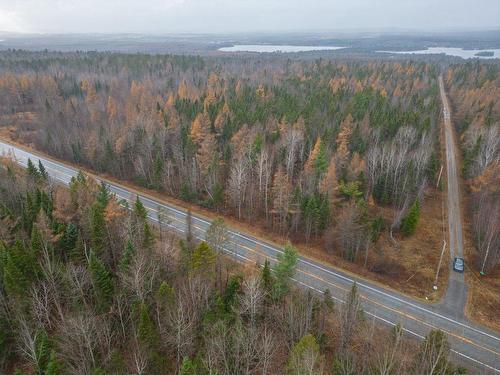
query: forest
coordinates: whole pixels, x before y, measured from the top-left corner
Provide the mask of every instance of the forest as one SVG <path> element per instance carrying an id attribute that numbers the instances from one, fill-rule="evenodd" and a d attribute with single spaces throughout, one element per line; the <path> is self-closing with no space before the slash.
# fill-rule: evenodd
<path id="1" fill-rule="evenodd" d="M 403 62 L 340 60 L 295 60 L 280 58 L 207 58 L 184 56 L 78 52 L 66 53 L 8 51 L 0 55 L 0 96 L 4 124 L 16 125 L 11 138 L 54 156 L 106 175 L 121 179 L 258 227 L 295 243 L 320 247 L 324 253 L 389 277 L 411 278 L 415 266 L 398 264 L 398 251 L 393 260 L 377 243 L 381 237 L 395 248 L 416 232 L 421 212 L 426 206 L 426 193 L 436 184 L 440 167 L 439 122 L 440 105 L 437 82 L 439 66 L 423 62 Z M 432 279 L 436 261 L 421 253 L 417 263 L 429 263 L 428 271 L 410 279 L 421 283 Z"/>
<path id="2" fill-rule="evenodd" d="M 463 153 L 463 175 L 466 179 L 470 196 L 470 201 L 467 209 L 471 214 L 475 245 L 478 252 L 475 260 L 477 269 L 483 273 L 491 271 L 500 263 L 500 103 L 498 99 L 500 94 L 500 76 L 498 64 L 474 64 L 470 63 L 451 67 L 448 72 L 447 81 L 451 89 L 452 98 L 454 103 Z"/>
<path id="3" fill-rule="evenodd" d="M 441 111 L 437 77 L 443 74 L 460 145 L 466 226 L 471 234 L 467 263 L 474 272 L 497 279 L 500 260 L 500 215 L 499 180 L 500 140 L 499 63 L 494 61 L 461 62 L 328 58 L 308 59 L 267 56 L 200 57 L 196 56 L 131 54 L 96 52 L 30 52 L 14 50 L 0 52 L 0 135 L 102 175 L 128 182 L 161 196 L 223 217 L 282 243 L 293 242 L 301 251 L 423 298 L 435 280 L 446 217 L 441 208 L 446 177 L 442 172 Z M 448 273 L 445 265 L 438 282 L 444 283 Z"/>
<path id="4" fill-rule="evenodd" d="M 117 201 L 104 184 L 99 185 L 81 171 L 65 189 L 50 179 L 43 165 L 30 162 L 25 170 L 4 159 L 0 165 L 0 351 L 0 372 L 7 374 L 81 374 L 87 375 L 122 374 L 301 374 L 463 374 L 466 370 L 449 362 L 450 348 L 444 333 L 432 330 L 423 341 L 417 342 L 407 337 L 398 324 L 391 330 L 379 327 L 363 312 L 355 283 L 347 294 L 345 304 L 335 303 L 327 289 L 321 295 L 295 288 L 290 282 L 297 260 L 297 251 L 290 243 L 272 270 L 266 260 L 262 267 L 236 264 L 221 254 L 220 249 L 227 237 L 227 230 L 222 218 L 213 222 L 204 241 L 196 242 L 192 238 L 188 215 L 186 236 L 182 238 L 164 228 L 150 225 L 141 200 Z"/>

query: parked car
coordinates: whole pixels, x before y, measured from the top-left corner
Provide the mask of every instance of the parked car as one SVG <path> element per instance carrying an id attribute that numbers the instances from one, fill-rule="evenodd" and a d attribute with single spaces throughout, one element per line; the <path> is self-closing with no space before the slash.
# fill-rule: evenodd
<path id="1" fill-rule="evenodd" d="M 463 258 L 455 257 L 454 259 L 453 266 L 453 270 L 457 272 L 464 272 L 464 262 Z"/>

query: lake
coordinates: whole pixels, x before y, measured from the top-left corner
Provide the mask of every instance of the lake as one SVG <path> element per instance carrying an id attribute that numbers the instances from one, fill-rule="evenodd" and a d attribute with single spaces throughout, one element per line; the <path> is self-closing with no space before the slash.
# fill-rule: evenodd
<path id="1" fill-rule="evenodd" d="M 496 58 L 500 58 L 500 49 L 494 49 L 472 50 L 466 50 L 462 48 L 442 47 L 431 47 L 425 50 L 409 51 L 375 51 L 382 53 L 407 54 L 444 54 L 450 56 L 455 56 L 460 57 L 464 59 L 476 58 L 489 59 Z M 493 56 L 476 56 L 476 54 L 482 52 L 494 52 Z"/>
<path id="2" fill-rule="evenodd" d="M 223 47 L 218 49 L 219 51 L 226 52 L 250 52 L 267 53 L 280 52 L 284 53 L 301 52 L 319 51 L 332 50 L 336 50 L 345 48 L 347 47 L 329 46 L 306 46 L 284 45 L 271 45 L 257 44 L 255 45 L 234 45 L 230 47 Z"/>

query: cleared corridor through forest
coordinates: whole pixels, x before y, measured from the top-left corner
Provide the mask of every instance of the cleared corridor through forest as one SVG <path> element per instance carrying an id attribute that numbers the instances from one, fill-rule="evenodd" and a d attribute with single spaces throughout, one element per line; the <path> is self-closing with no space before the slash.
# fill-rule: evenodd
<path id="1" fill-rule="evenodd" d="M 329 289 L 337 303 L 342 303 L 353 282 L 357 282 L 364 310 L 368 318 L 390 326 L 400 323 L 409 335 L 422 339 L 433 329 L 439 329 L 446 333 L 453 353 L 457 358 L 468 362 L 483 373 L 500 373 L 500 338 L 497 333 L 449 313 L 442 305 L 429 305 L 410 298 L 393 290 L 365 280 L 311 259 L 300 256 L 294 281 L 301 286 L 319 293 Z M 250 234 L 230 228 L 231 241 L 224 250 L 233 257 L 242 262 L 263 263 L 267 257 L 273 265 L 278 254 L 282 252 L 279 246 L 254 237 Z M 182 233 L 186 226 L 186 210 L 152 197 L 147 197 L 131 188 L 111 181 L 105 181 L 117 198 L 133 201 L 138 194 L 148 211 L 151 221 L 158 223 L 158 208 L 167 213 L 171 228 Z M 42 156 L 34 151 L 26 149 L 0 141 L 0 154 L 9 155 L 25 167 L 29 158 L 36 163 L 40 160 L 51 177 L 61 184 L 68 185 L 72 177 L 77 175 L 78 169 L 61 162 Z M 203 240 L 210 223 L 207 218 L 192 213 L 193 236 Z"/>

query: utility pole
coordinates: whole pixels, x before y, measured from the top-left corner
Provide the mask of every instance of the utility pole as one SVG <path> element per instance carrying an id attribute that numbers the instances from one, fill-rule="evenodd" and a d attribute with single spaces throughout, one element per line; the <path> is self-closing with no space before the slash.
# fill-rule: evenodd
<path id="1" fill-rule="evenodd" d="M 438 288 L 437 286 L 439 273 L 441 266 L 442 261 L 446 245 L 446 241 L 444 239 L 443 241 L 443 245 L 439 261 L 437 269 L 433 287 L 434 290 L 437 290 Z"/>

